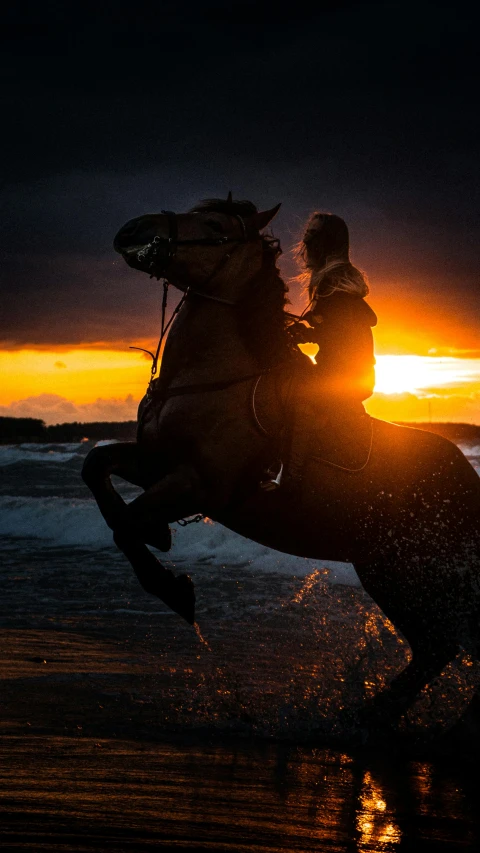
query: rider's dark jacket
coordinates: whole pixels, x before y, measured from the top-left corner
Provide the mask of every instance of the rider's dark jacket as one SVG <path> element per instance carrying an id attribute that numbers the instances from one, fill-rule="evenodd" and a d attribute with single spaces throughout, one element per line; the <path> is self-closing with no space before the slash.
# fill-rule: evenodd
<path id="1" fill-rule="evenodd" d="M 353 403 L 363 401 L 372 395 L 375 382 L 375 361 L 372 328 L 377 322 L 377 316 L 361 296 L 342 291 L 335 291 L 329 296 L 317 298 L 313 312 L 308 316 L 314 327 L 314 331 L 309 331 L 310 339 L 319 344 L 319 351 L 316 357 L 317 367 L 311 372 L 312 380 L 324 398 Z"/>

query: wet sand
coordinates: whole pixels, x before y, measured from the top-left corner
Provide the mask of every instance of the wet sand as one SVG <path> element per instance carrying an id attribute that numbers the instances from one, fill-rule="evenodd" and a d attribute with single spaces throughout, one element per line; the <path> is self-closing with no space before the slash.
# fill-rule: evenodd
<path id="1" fill-rule="evenodd" d="M 3 850 L 121 851 L 151 848 L 246 851 L 377 850 L 476 850 L 479 839 L 476 758 L 467 734 L 446 735 L 437 747 L 424 737 L 405 749 L 401 742 L 365 748 L 353 743 L 340 723 L 345 709 L 358 707 L 408 661 L 408 647 L 360 588 L 328 584 L 328 573 L 320 571 L 306 580 L 279 575 L 257 576 L 251 571 L 194 567 L 198 594 L 198 620 L 203 638 L 139 588 L 122 556 L 111 550 L 95 553 L 78 549 L 44 548 L 11 539 L 3 549 L 0 642 L 1 705 L 0 837 Z M 409 723 L 424 736 L 433 725 L 454 726 L 476 682 L 467 661 L 459 661 L 417 708 Z"/>
<path id="2" fill-rule="evenodd" d="M 17 537 L 5 538 L 0 545 L 0 848 L 6 851 L 94 851 L 98 853 L 149 849 L 231 851 L 420 851 L 476 851 L 479 847 L 479 787 L 477 783 L 480 731 L 461 716 L 480 678 L 477 666 L 461 658 L 424 694 L 393 739 L 361 745 L 355 725 L 355 712 L 408 663 L 408 646 L 360 587 L 336 583 L 322 563 L 306 577 L 297 577 L 284 565 L 280 573 L 247 561 L 235 567 L 207 557 L 188 566 L 196 583 L 198 632 L 141 590 L 126 560 L 112 547 L 91 546 L 105 536 L 78 473 L 88 446 L 14 449 L 20 460 L 1 469 L 0 491 Z M 86 546 L 61 544 L 64 532 L 67 541 L 91 543 Z"/>
<path id="3" fill-rule="evenodd" d="M 478 787 L 475 774 L 469 779 L 456 766 L 438 768 L 425 761 L 398 761 L 394 768 L 383 758 L 357 759 L 346 753 L 281 744 L 220 744 L 195 741 L 160 743 L 107 738 L 96 740 L 86 737 L 31 737 L 25 738 L 3 737 L 0 776 L 2 849 L 37 851 L 124 851 L 150 849 L 243 851 L 412 851 L 457 851 L 478 849 Z"/>

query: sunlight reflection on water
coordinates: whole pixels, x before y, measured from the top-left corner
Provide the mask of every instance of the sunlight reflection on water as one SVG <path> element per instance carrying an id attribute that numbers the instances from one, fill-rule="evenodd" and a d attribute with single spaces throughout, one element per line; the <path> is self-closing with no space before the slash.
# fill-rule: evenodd
<path id="1" fill-rule="evenodd" d="M 244 742 L 207 744 L 203 742 L 153 743 L 113 739 L 18 737 L 6 736 L 0 746 L 0 816 L 4 849 L 76 851 L 95 849 L 98 853 L 164 847 L 258 853 L 266 850 L 301 853 L 326 849 L 340 853 L 394 853 L 398 849 L 415 853 L 427 847 L 428 851 L 475 851 L 478 834 L 476 786 L 461 769 L 418 760 L 357 757 L 341 751 Z"/>
<path id="2" fill-rule="evenodd" d="M 402 835 L 397 823 L 393 819 L 392 810 L 388 809 L 381 786 L 373 778 L 371 772 L 365 771 L 363 778 L 356 823 L 359 834 L 358 848 L 362 851 L 374 851 L 379 853 L 394 850 L 401 840 Z"/>

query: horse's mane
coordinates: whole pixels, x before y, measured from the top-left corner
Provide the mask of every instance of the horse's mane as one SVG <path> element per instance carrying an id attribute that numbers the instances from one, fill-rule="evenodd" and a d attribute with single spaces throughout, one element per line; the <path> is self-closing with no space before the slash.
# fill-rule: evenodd
<path id="1" fill-rule="evenodd" d="M 261 234 L 263 254 L 262 268 L 251 280 L 247 295 L 243 299 L 238 311 L 239 330 L 242 337 L 255 358 L 262 367 L 271 367 L 287 358 L 290 350 L 286 330 L 286 315 L 284 309 L 288 301 L 287 296 L 288 289 L 281 276 L 277 261 L 282 251 L 278 240 L 267 234 Z M 258 211 L 256 206 L 248 200 L 238 200 L 206 199 L 197 204 L 190 212 L 215 212 L 247 218 Z"/>
<path id="2" fill-rule="evenodd" d="M 257 208 L 252 202 L 245 200 L 229 200 L 212 198 L 202 200 L 189 210 L 190 213 L 201 212 L 214 212 L 223 213 L 229 215 L 239 215 L 243 217 L 247 217 L 258 212 Z"/>

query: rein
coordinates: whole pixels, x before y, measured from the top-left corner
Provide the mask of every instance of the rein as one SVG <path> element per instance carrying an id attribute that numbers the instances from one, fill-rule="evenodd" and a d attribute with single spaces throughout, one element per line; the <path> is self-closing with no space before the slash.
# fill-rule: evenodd
<path id="1" fill-rule="evenodd" d="M 161 325 L 161 331 L 155 354 L 146 349 L 134 346 L 128 347 L 149 354 L 152 358 L 151 375 L 147 390 L 147 398 L 150 399 L 152 395 L 153 383 L 157 372 L 159 355 L 163 341 L 175 317 L 181 309 L 188 295 L 188 289 L 184 294 L 174 310 L 168 323 L 165 322 L 169 283 L 165 278 L 163 284 L 162 312 Z"/>
<path id="2" fill-rule="evenodd" d="M 241 226 L 242 238 L 222 236 L 212 238 L 180 239 L 178 235 L 177 215 L 173 211 L 161 210 L 167 217 L 169 228 L 169 237 L 155 236 L 153 240 L 137 253 L 137 261 L 146 262 L 152 278 L 163 279 L 163 288 L 161 330 L 155 354 L 148 350 L 134 346 L 129 347 L 149 354 L 152 358 L 151 374 L 146 397 L 151 400 L 153 392 L 153 383 L 157 373 L 159 356 L 164 339 L 174 319 L 190 296 L 196 296 L 235 308 L 239 303 L 198 290 L 190 286 L 185 291 L 168 322 L 165 322 L 168 297 L 169 282 L 165 275 L 175 256 L 178 245 L 210 245 L 215 246 L 235 244 L 234 249 L 222 257 L 202 284 L 204 286 L 209 284 L 230 259 L 234 251 L 243 243 L 261 238 L 259 232 L 250 230 L 240 214 L 232 214 Z M 193 390 L 172 389 L 172 393 L 166 392 L 167 396 L 175 396 L 181 393 L 195 393 L 199 390 L 214 390 L 258 376 L 257 373 L 224 383 L 207 383 L 185 387 Z M 167 251 L 159 272 L 160 262 L 160 249 L 166 245 Z"/>

